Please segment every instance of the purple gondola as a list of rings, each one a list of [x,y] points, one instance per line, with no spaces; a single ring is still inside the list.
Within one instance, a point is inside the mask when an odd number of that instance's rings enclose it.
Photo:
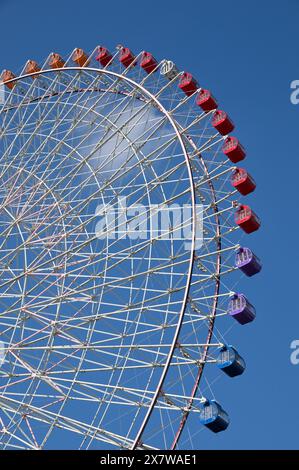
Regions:
[[[212,401],[207,400],[204,404],[201,412],[200,413],[200,422],[205,426],[215,433],[223,431],[228,427],[230,419],[228,415],[221,406],[216,400],[210,400]]]
[[[238,321],[242,325],[250,322],[254,320],[256,315],[255,309],[254,307],[243,294],[234,294],[231,298],[229,304],[228,310],[228,314]]]
[[[234,347],[230,345],[224,345],[220,350],[219,354],[217,358],[217,367],[227,374],[230,377],[235,377],[241,375],[245,371],[246,365],[244,360]]]
[[[242,247],[241,246],[237,252],[235,262],[236,267],[240,269],[244,274],[250,277],[256,274],[261,271],[262,265],[260,259],[248,248]]]

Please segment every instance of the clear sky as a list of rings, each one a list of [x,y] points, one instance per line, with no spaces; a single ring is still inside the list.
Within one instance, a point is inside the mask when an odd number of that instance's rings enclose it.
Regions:
[[[290,103],[290,82],[299,78],[298,39],[299,2],[295,0],[274,1],[267,0],[242,2],[238,0],[188,1],[167,0],[135,1],[112,1],[86,0],[79,2],[56,0],[45,2],[38,0],[0,0],[1,68],[20,71],[27,59],[43,59],[52,51],[67,53],[77,46],[91,51],[97,44],[103,44],[112,49],[120,42],[136,51],[148,50],[158,57],[173,59],[180,68],[194,73],[201,85],[210,89],[237,124],[237,134],[247,150],[246,166],[256,179],[258,186],[250,201],[262,220],[262,230],[250,237],[250,245],[263,261],[263,272],[252,279],[242,279],[239,287],[257,307],[257,320],[244,328],[233,328],[232,339],[246,358],[247,366],[246,375],[230,382],[225,376],[216,386],[217,396],[229,411],[232,421],[228,431],[217,436],[207,433],[198,433],[198,448],[298,448],[299,393],[299,366],[290,365],[290,342],[299,338],[298,280],[298,183],[299,107]]]

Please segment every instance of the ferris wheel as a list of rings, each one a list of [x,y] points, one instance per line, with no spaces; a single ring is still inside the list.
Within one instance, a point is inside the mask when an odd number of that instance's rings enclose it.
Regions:
[[[244,325],[255,319],[255,309],[245,295],[233,290],[241,273],[249,277],[261,271],[261,261],[245,243],[240,244],[241,233],[249,234],[260,228],[259,218],[243,198],[255,189],[254,178],[237,164],[245,158],[245,149],[232,133],[234,125],[228,114],[220,109],[212,93],[170,60],[158,60],[149,52],[134,53],[121,45],[113,53],[99,45],[90,54],[76,48],[67,58],[53,52],[40,64],[30,59],[19,73],[2,71],[0,165],[0,271],[0,335],[2,354],[0,373],[0,443],[2,449],[187,449],[197,447],[201,432],[219,432],[227,429],[229,418],[220,397],[213,395],[213,381],[224,373],[229,377],[240,376],[246,368],[239,348],[229,344],[226,333],[235,322]]]

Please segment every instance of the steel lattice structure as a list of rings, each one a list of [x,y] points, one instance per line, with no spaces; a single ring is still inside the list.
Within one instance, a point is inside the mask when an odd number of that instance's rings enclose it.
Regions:
[[[214,110],[204,112],[195,103],[194,94],[184,95],[178,85],[183,74],[173,66],[171,75],[166,73],[171,64],[163,59],[150,71],[139,66],[143,51],[125,66],[118,60],[123,48],[118,48],[103,67],[97,59],[98,47],[81,63],[74,63],[74,53],[55,68],[49,67],[49,56],[42,66],[28,73],[28,65],[17,75],[5,80],[5,94],[1,107],[0,197],[1,205],[0,279],[1,339],[5,346],[5,360],[1,366],[0,419],[0,441],[2,449],[86,448],[167,449],[196,447],[196,439],[191,435],[188,423],[198,422],[203,403],[212,395],[207,382],[221,373],[216,366],[219,350],[226,342],[221,332],[230,328],[232,319],[227,317],[227,307],[236,279],[235,253],[239,248],[240,231],[234,220],[239,194],[229,181],[236,167],[221,151],[226,135],[220,135],[212,124]],[[123,203],[132,207],[167,207],[172,204],[191,207],[190,216],[181,222],[189,235],[187,250],[185,241],[174,236],[176,227],[169,224],[166,235],[149,231],[144,238],[127,237],[120,218],[112,224],[107,218],[105,237],[99,237],[96,228],[100,216],[107,217],[106,207],[116,207],[119,218]],[[203,242],[199,249],[196,244],[196,208],[199,204],[203,206]],[[124,236],[114,237],[115,230]],[[133,213],[130,228],[136,218]]]

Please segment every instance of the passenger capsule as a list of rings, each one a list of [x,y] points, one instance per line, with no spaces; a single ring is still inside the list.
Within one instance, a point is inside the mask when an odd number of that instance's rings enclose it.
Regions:
[[[215,400],[207,400],[204,404],[199,417],[201,423],[212,431],[212,432],[217,433],[223,431],[228,427],[229,423],[229,417],[227,413],[223,409],[219,403]]]
[[[258,217],[252,210],[249,206],[245,205],[240,205],[235,215],[235,221],[237,225],[239,225],[242,230],[249,234],[259,229],[259,228],[261,224],[260,220]]]
[[[106,67],[112,59],[112,55],[106,47],[100,46],[98,49],[98,53],[96,57],[96,60],[101,63],[102,67]]]
[[[12,71],[7,70],[3,70],[1,74],[1,80],[6,86],[8,88],[11,90],[13,89],[16,84],[16,82],[12,81],[8,83],[7,82],[12,79],[17,77],[15,75]]]
[[[253,306],[243,294],[234,294],[231,298],[229,302],[228,310],[228,314],[241,324],[243,325],[253,321],[255,319],[256,313],[254,306]]]
[[[198,87],[197,83],[194,77],[190,74],[191,73],[185,72],[181,75],[179,83],[179,88],[188,96],[192,96],[190,95],[194,94]]]
[[[213,116],[212,121],[212,126],[222,135],[226,135],[233,131],[234,127],[234,125],[229,117],[225,111],[221,110],[216,110]]]
[[[170,81],[176,78],[179,73],[179,71],[177,67],[174,63],[174,62],[167,60],[165,60],[162,64],[160,71],[160,74],[165,77]]]
[[[36,61],[32,60],[28,60],[25,67],[25,74],[31,74],[35,72],[39,72],[41,69]],[[33,75],[32,78],[37,78],[37,75]]]
[[[82,50],[84,49],[76,48],[73,53],[72,58],[73,61],[80,67],[87,66],[88,64],[88,55]]]
[[[234,163],[236,163],[244,159],[246,155],[245,151],[243,147],[239,142],[237,138],[232,136],[228,136],[225,140],[224,144],[222,148],[223,153]]]
[[[228,376],[233,377],[241,375],[245,371],[246,365],[244,360],[233,346],[229,345],[229,346],[224,345],[220,350],[219,354],[217,358],[217,367],[227,374]]]
[[[53,52],[50,56],[49,63],[50,68],[54,69],[57,68],[62,68],[65,64],[65,62],[59,54]]]
[[[241,168],[237,168],[233,173],[231,178],[231,182],[232,186],[236,189],[243,195],[247,195],[255,190],[256,186],[256,184],[253,178],[245,169]]]
[[[210,111],[218,108],[218,106],[217,102],[209,90],[205,89],[201,89],[198,94],[196,98],[196,104],[201,107],[203,111],[207,113],[208,112]]]
[[[260,272],[262,268],[262,265],[260,260],[249,248],[241,247],[237,250],[235,262],[236,267],[240,269],[246,276],[250,277]]]
[[[149,74],[152,72],[156,69],[158,64],[156,59],[155,59],[151,53],[147,52],[143,52],[141,60],[140,65],[143,69],[144,70]]]
[[[135,58],[134,54],[132,52],[129,48],[123,47],[122,47],[120,51],[120,54],[119,59],[123,66],[127,68],[128,67],[134,62]]]

